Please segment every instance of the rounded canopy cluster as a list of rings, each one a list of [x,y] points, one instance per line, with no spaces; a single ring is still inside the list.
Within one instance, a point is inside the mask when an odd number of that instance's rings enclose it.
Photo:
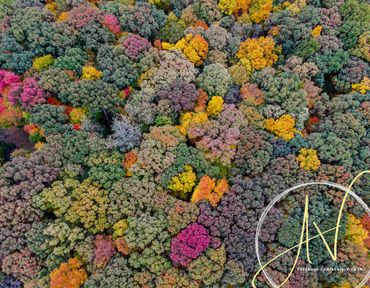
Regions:
[[[268,203],[282,192],[298,183],[314,181],[331,181],[347,186],[358,173],[369,169],[370,157],[369,122],[370,106],[369,25],[370,5],[366,0],[309,0],[305,1],[255,0],[47,0],[5,0],[0,2],[0,288],[19,287],[36,288],[151,288],[250,287],[258,263],[254,247],[257,222]],[[330,262],[324,245],[318,238],[310,242],[311,263],[304,254],[297,262],[299,267],[369,267],[370,220],[353,199],[347,199],[338,238],[338,262]],[[304,195],[307,190],[288,197],[271,209],[260,234],[260,252],[266,260],[297,244],[304,211]],[[364,276],[362,271],[337,273],[295,271],[286,283],[286,287],[355,287]],[[314,235],[313,220],[322,230],[332,228],[343,195],[333,189],[310,191],[310,235]],[[267,269],[276,283],[281,283],[293,265],[294,256],[287,254]],[[367,201],[370,180],[366,174],[354,186],[355,193]],[[267,279],[259,275],[257,287],[268,286]]]

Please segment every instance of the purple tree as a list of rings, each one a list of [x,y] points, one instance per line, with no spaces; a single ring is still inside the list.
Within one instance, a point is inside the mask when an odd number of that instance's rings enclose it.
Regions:
[[[194,260],[200,256],[208,247],[211,241],[211,238],[204,226],[197,223],[192,223],[179,233],[176,237],[172,239],[171,244],[171,250],[170,257],[174,265],[178,265],[179,264],[186,267]]]

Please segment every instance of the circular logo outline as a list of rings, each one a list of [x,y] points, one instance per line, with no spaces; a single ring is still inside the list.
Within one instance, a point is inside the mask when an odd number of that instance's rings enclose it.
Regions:
[[[260,257],[259,250],[259,238],[262,226],[265,219],[268,213],[275,204],[282,198],[288,194],[292,191],[303,187],[317,185],[323,185],[340,189],[344,192],[348,192],[348,194],[355,198],[359,204],[363,207],[370,217],[370,209],[366,204],[357,194],[345,187],[339,184],[327,181],[314,181],[312,182],[303,183],[292,187],[286,190],[273,199],[264,210],[259,220],[257,227],[255,238],[255,250],[260,268],[261,268],[264,275],[273,288],[279,288],[279,286],[273,281],[268,273],[263,268]],[[360,288],[364,286],[370,278],[370,268],[365,277],[355,288]]]

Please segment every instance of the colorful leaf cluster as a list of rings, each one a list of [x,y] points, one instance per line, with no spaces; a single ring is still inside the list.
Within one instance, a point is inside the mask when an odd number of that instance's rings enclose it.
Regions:
[[[249,287],[258,266],[255,250],[257,224],[266,206],[281,193],[299,183],[322,181],[348,186],[356,175],[370,168],[370,31],[370,4],[364,0],[168,0],[6,0],[0,2],[0,287],[53,288]],[[370,265],[370,217],[353,197],[348,197],[338,233],[338,260],[333,262],[319,237],[310,241],[310,259],[302,252],[297,263],[298,267],[330,267],[333,271],[293,272],[285,287],[355,287],[364,277]],[[291,193],[271,208],[260,231],[259,244],[262,263],[297,244],[304,213],[304,195],[309,194],[309,235],[315,235],[314,222],[323,230],[333,228],[344,193],[332,187],[309,187]],[[281,282],[287,275],[295,259],[293,253],[288,253],[266,269],[275,282]],[[351,189],[367,204],[369,199],[369,175],[363,175]],[[268,287],[268,280],[260,274],[257,287]],[[356,271],[332,272],[347,267],[364,268]],[[334,238],[329,232],[326,236],[330,246]]]

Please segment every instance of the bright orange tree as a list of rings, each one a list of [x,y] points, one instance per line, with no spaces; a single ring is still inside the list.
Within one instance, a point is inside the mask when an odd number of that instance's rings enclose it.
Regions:
[[[226,179],[221,179],[219,180],[213,179],[207,175],[206,175],[201,178],[201,179],[192,196],[191,201],[196,203],[202,200],[208,200],[211,204],[212,206],[216,206],[221,199],[224,194],[225,193],[226,193],[229,187]]]
[[[83,268],[81,262],[75,258],[70,258],[67,263],[62,263],[59,267],[52,271],[50,275],[50,288],[77,288],[81,287],[87,278],[87,274]]]

